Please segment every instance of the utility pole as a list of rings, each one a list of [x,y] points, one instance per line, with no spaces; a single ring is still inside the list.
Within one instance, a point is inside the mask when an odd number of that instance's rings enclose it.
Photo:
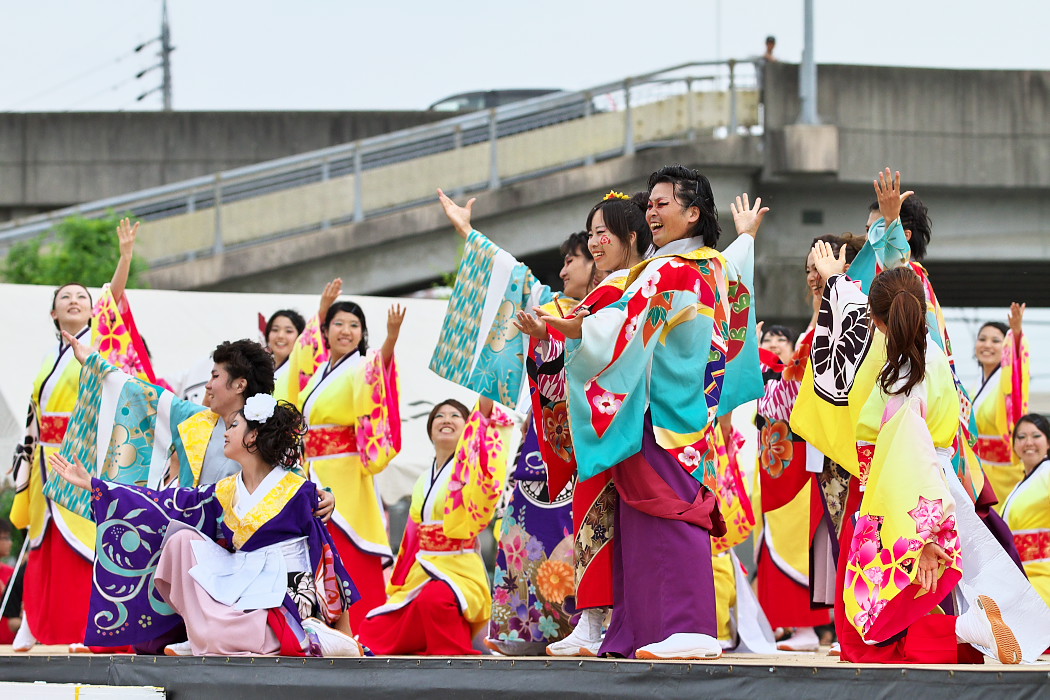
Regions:
[[[161,45],[159,56],[161,60],[162,72],[162,94],[164,111],[172,111],[172,84],[170,55],[173,50],[171,44],[167,8],[167,0],[162,0],[162,22],[160,39]]]
[[[800,114],[797,123],[815,125],[820,123],[817,107],[817,74],[814,53],[814,19],[813,0],[804,0],[804,44],[799,79],[799,95],[801,106]]]

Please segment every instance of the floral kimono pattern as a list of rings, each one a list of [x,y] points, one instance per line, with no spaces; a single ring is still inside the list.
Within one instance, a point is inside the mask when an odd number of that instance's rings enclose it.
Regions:
[[[1027,336],[1016,337],[1009,330],[1004,341],[1001,365],[981,385],[975,393],[973,403],[978,435],[974,450],[980,459],[998,500],[1002,503],[1024,475],[1024,469],[1012,450],[1012,435],[1018,419],[1028,412],[1030,375],[1030,354]]]
[[[1027,577],[1046,604],[1050,608],[1050,460],[1045,460],[1017,485],[1006,501],[1003,510],[1003,516],[1014,535],[1014,540],[1021,557]]]
[[[276,399],[288,401],[294,405],[298,405],[301,390],[305,388],[318,369],[328,358],[328,350],[326,346],[318,317],[314,315],[307,323],[303,331],[296,340],[289,356],[283,364],[275,370],[275,387],[273,395]]]
[[[288,471],[263,499],[240,518],[233,509],[238,475],[225,478],[218,483],[197,488],[171,488],[160,491],[93,479],[91,493],[93,516],[98,525],[97,555],[86,644],[112,646],[149,642],[177,626],[181,619],[155,589],[154,578],[167,530],[172,521],[183,522],[230,551],[252,551],[305,536],[311,570],[290,575],[288,596],[276,611],[303,642],[300,654],[308,650],[300,625],[304,611],[333,624],[358,596],[326,529],[313,514],[318,499],[315,485]],[[297,651],[282,648],[282,654]]]

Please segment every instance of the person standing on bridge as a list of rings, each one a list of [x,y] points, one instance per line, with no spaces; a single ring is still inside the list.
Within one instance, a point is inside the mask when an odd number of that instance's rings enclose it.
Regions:
[[[753,308],[752,278],[754,237],[766,212],[759,199],[752,208],[745,194],[731,206],[740,236],[723,254],[713,249],[720,233],[710,180],[695,170],[669,165],[650,176],[647,218],[657,250],[648,260],[630,270],[619,298],[591,314],[585,309],[569,320],[537,310],[540,320],[566,338],[566,365],[575,457],[581,481],[610,470],[618,499],[613,564],[614,605],[611,623],[599,651],[602,655],[654,659],[711,659],[720,657],[710,538],[728,532],[715,496],[704,484],[706,473],[716,470],[718,417],[762,393]]]

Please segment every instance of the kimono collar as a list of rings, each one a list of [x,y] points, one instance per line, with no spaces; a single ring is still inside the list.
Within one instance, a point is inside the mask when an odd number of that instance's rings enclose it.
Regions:
[[[235,549],[241,549],[256,532],[284,509],[299,490],[305,479],[292,472],[277,468],[282,472],[279,481],[267,491],[260,501],[251,508],[242,516],[237,513],[236,500],[238,489],[239,474],[224,478],[216,484],[215,493],[224,510],[224,523],[233,534],[232,544]],[[261,492],[263,483],[257,491]]]
[[[284,469],[276,467],[266,475],[253,492],[249,492],[243,480],[243,471],[236,473],[236,493],[234,503],[234,508],[237,515],[242,517],[262,501],[271,490],[276,487],[283,477]]]
[[[694,252],[702,248],[706,247],[701,237],[694,236],[673,241],[662,247],[658,248],[654,245],[649,248],[648,255],[649,258],[676,255],[682,255]]]

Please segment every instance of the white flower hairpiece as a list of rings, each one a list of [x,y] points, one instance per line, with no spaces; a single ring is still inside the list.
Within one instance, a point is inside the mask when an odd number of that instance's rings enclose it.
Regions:
[[[273,416],[277,403],[276,399],[272,395],[268,394],[259,393],[247,399],[243,412],[245,417],[249,420],[259,423],[264,423]]]

